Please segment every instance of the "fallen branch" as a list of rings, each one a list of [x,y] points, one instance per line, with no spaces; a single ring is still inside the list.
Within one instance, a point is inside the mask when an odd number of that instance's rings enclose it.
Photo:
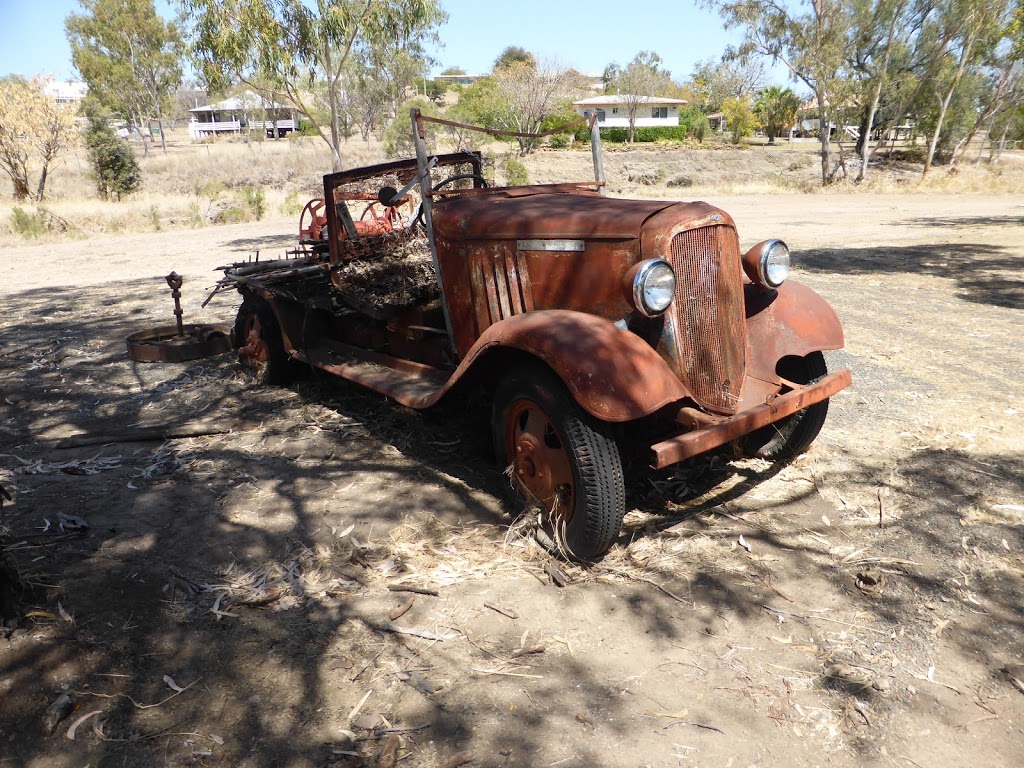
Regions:
[[[716,727],[700,723],[680,720],[668,724],[662,727],[662,731],[677,725],[682,725],[696,727],[716,732],[725,735],[723,731]]]
[[[411,609],[416,598],[410,597],[407,601],[391,610],[388,614],[388,618],[393,621],[401,617]]]
[[[483,605],[487,608],[507,617],[514,620],[518,618],[518,614],[513,610],[504,608],[488,602],[484,602]]]
[[[439,596],[439,591],[429,588],[419,587],[411,585],[395,584],[388,585],[388,590],[392,592],[407,592],[424,595],[433,596]]]
[[[401,635],[406,635],[428,640],[437,641],[452,640],[456,635],[440,636],[423,630],[415,629],[409,629],[398,626],[389,621],[379,625],[373,624],[369,624],[370,627],[379,631],[390,632]]]
[[[79,691],[73,690],[68,692],[77,696],[92,696],[111,699],[116,698],[127,698],[137,709],[144,710],[158,707],[183,693],[198,683],[202,678],[200,677],[185,687],[162,700],[153,704],[140,704],[129,695],[120,693],[110,694],[106,694],[87,691]]]
[[[521,673],[507,672],[496,670],[486,670],[475,668],[473,668],[472,671],[479,674],[490,675],[506,676],[535,679],[543,679],[544,676]]]
[[[161,441],[168,440],[231,433],[232,427],[219,427],[206,424],[176,426],[141,427],[123,431],[98,435],[83,435],[66,438],[56,441],[52,447],[57,450],[61,450],[113,443]]]

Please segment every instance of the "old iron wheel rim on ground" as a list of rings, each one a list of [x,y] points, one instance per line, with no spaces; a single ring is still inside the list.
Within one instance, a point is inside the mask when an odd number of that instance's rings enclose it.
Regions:
[[[511,467],[511,480],[520,502],[540,506],[544,513],[544,524],[549,527],[560,550],[577,560],[592,560],[605,553],[618,535],[625,512],[625,484],[619,449],[606,426],[583,411],[552,372],[538,365],[524,366],[499,385],[493,401],[492,424],[495,452],[500,466]]]

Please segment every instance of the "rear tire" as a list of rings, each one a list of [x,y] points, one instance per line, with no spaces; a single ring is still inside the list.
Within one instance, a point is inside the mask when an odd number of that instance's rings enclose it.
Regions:
[[[272,385],[284,385],[290,383],[295,373],[295,365],[285,351],[278,322],[269,304],[259,296],[247,293],[239,309],[232,334],[233,345],[238,351],[240,364],[248,371],[259,384]]]
[[[539,364],[517,370],[497,387],[492,409],[492,429],[496,455],[500,466],[510,468],[513,488],[522,502],[539,506],[558,549],[576,560],[592,560],[604,554],[618,535],[625,512],[624,477],[619,449],[606,426],[582,410],[554,374]]]
[[[828,398],[772,424],[766,426],[739,439],[740,451],[746,457],[759,458],[781,463],[788,462],[805,452],[820,432],[828,412]],[[828,373],[823,353],[814,352],[804,357],[787,357],[780,363],[778,373],[784,378],[799,384],[809,384],[824,378]]]

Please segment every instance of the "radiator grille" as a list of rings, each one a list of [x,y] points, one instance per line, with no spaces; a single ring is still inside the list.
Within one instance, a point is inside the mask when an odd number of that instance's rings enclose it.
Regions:
[[[677,336],[678,356],[682,377],[699,404],[719,412],[732,413],[736,411],[745,368],[745,322],[740,259],[738,242],[734,229],[723,226],[709,226],[679,233],[672,239],[670,260],[677,277],[675,304],[678,332]]]

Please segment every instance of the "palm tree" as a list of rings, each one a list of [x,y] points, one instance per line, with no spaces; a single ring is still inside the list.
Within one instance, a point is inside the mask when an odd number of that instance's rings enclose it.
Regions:
[[[759,95],[755,104],[755,111],[769,139],[769,144],[774,144],[775,137],[795,124],[800,101],[796,94],[789,88],[784,89],[778,86],[772,86],[763,90]]]

